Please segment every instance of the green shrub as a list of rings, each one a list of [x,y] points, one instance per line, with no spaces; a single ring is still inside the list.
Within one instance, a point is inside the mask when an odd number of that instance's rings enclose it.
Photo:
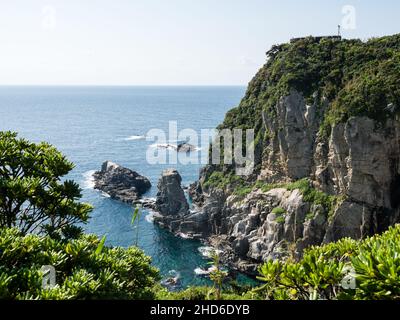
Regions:
[[[315,214],[316,213],[310,212],[308,212],[305,217],[305,221],[308,221],[313,219]]]
[[[298,262],[292,259],[284,261],[276,260],[269,260],[259,267],[260,276],[258,278],[265,284],[246,291],[241,290],[237,291],[225,286],[219,297],[223,300],[230,299],[253,300],[260,299],[293,300],[342,299],[393,299],[400,300],[400,225],[396,225],[381,235],[377,235],[363,240],[356,240],[345,238],[333,243],[320,246],[314,246],[305,250],[302,258]],[[215,289],[210,287],[191,287],[179,292],[169,292],[165,289],[157,289],[157,299],[192,300],[216,300]],[[355,288],[343,287],[342,283],[348,269],[355,269]],[[281,213],[280,207],[275,210]]]
[[[265,281],[265,285],[252,290],[253,294],[266,299],[400,299],[400,242],[400,224],[390,228],[387,232],[359,241],[348,239],[343,239],[335,243],[310,248],[305,251],[301,260],[297,262],[272,260],[266,262],[259,268],[260,274],[259,280]],[[348,268],[355,269],[355,288],[342,287],[342,281]]]
[[[356,297],[360,299],[400,299],[400,225],[391,228],[381,236],[377,235],[370,238],[362,242],[358,254],[353,257],[351,261],[357,275],[357,286]]]
[[[78,185],[74,181],[68,180],[62,181],[62,177],[66,176],[75,166],[70,162],[55,148],[49,144],[44,142],[37,144],[17,137],[17,133],[0,131],[0,227],[18,227],[23,234],[36,233],[46,234],[56,237],[72,238],[78,236],[81,231],[76,224],[88,221],[91,206],[77,201],[81,198],[81,191]]]
[[[286,214],[286,212],[283,208],[279,207],[275,207],[271,212],[272,213],[278,215],[278,216]]]
[[[285,218],[286,212],[283,208],[277,207],[270,212],[276,215],[276,219],[275,221],[280,224],[283,224],[285,222]]]
[[[237,293],[232,290],[228,289],[224,289],[219,297],[217,297],[215,289],[216,288],[204,286],[192,286],[185,289],[185,290],[173,292],[168,290],[164,288],[158,288],[156,291],[156,299],[159,300],[220,300],[251,300],[260,298],[259,296],[250,291],[242,293]]]
[[[158,271],[150,265],[151,259],[144,255],[142,251],[135,247],[125,249],[120,247],[110,248],[102,245],[99,239],[93,235],[86,235],[71,241],[65,241],[53,239],[47,236],[41,237],[37,235],[24,235],[16,229],[2,228],[0,232],[0,299],[149,299],[155,297],[152,288],[159,278]],[[49,289],[43,289],[41,267],[45,265],[53,265],[56,271],[56,287]]]

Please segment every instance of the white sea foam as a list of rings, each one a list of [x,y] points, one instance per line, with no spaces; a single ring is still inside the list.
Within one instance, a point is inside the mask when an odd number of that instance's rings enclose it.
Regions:
[[[177,151],[178,147],[175,143],[157,143],[149,145],[150,148],[157,149],[167,149]],[[202,150],[202,148],[200,147],[194,146],[192,152],[198,152]]]
[[[150,223],[153,223],[154,219],[154,212],[151,212],[145,216],[145,220]]]
[[[199,247],[198,250],[201,254],[202,256],[207,257],[211,257],[211,255],[213,248],[209,246],[201,246],[203,247]]]
[[[207,269],[205,269],[198,267],[194,269],[194,273],[197,275],[207,275],[214,271],[216,269],[215,266],[213,266]]]
[[[204,257],[211,258],[213,252],[219,254],[223,252],[220,250],[218,250],[210,246],[201,246],[203,247],[199,247],[198,250]]]
[[[166,278],[161,281],[161,284],[168,287],[173,287],[179,284],[180,280],[180,273],[175,270],[170,270],[168,273],[169,277]]]
[[[142,135],[134,135],[130,136],[126,138],[123,139],[126,141],[139,140],[143,140],[146,139],[146,136]]]
[[[175,277],[177,279],[181,278],[180,277],[180,273],[173,269],[171,271],[170,269],[168,273],[171,277]]]
[[[184,239],[189,239],[192,237],[188,234],[186,234],[181,232],[181,233],[178,234],[178,236]]]
[[[110,198],[111,196],[105,192],[103,191],[102,190],[101,195],[106,198]]]
[[[177,149],[177,146],[173,144],[167,143],[158,143],[160,144],[154,143],[156,144],[151,144],[150,147],[153,148],[161,148],[175,150]]]
[[[95,174],[96,170],[91,170],[84,173],[83,174],[84,179],[83,184],[83,188],[86,189],[93,189],[95,185],[94,172]]]

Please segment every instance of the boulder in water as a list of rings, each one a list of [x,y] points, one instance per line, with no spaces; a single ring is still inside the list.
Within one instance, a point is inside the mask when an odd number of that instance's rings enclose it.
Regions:
[[[102,191],[108,194],[113,198],[127,203],[131,203],[141,197],[151,186],[150,181],[145,177],[130,169],[121,166],[111,161],[107,161],[102,164],[101,171],[94,172],[94,176],[95,184],[94,188]]]

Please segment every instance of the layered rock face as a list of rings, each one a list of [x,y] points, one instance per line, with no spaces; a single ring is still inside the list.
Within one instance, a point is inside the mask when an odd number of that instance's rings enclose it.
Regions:
[[[357,238],[376,232],[382,231],[398,219],[399,192],[400,124],[397,118],[388,120],[383,126],[375,121],[367,117],[352,117],[347,121],[334,126],[328,139],[322,139],[318,133],[322,117],[316,115],[316,110],[323,111],[327,106],[307,105],[300,93],[293,90],[289,96],[283,97],[276,106],[277,117],[274,121],[264,116],[265,129],[272,134],[272,138],[267,147],[259,179],[271,182],[286,180],[292,181],[309,176],[317,188],[329,194],[342,195],[346,199],[337,209],[325,239],[327,241],[337,240],[345,236],[349,236]]]
[[[288,255],[299,256],[305,247],[338,240],[344,237],[361,238],[385,230],[388,226],[400,221],[399,204],[400,123],[397,118],[386,122],[384,128],[379,128],[378,123],[366,117],[355,117],[333,127],[329,139],[322,139],[318,132],[320,121],[315,114],[316,109],[321,110],[325,106],[308,106],[299,92],[292,91],[290,95],[283,97],[276,106],[278,116],[273,123],[265,116],[264,121],[265,129],[273,136],[266,145],[258,180],[267,183],[295,181],[306,177],[310,179],[314,187],[322,192],[338,197],[332,212],[322,205],[304,201],[299,189],[289,191],[283,187],[264,192],[257,188],[243,199],[228,192],[221,196],[221,191],[212,188],[200,194],[206,199],[203,209],[208,214],[208,236],[216,234],[225,236],[225,249],[233,263],[239,268],[245,271],[254,271],[259,263],[268,259],[283,258]],[[195,188],[200,189],[199,182]]]
[[[97,189],[107,193],[114,199],[128,203],[132,203],[140,198],[151,186],[150,181],[145,177],[132,170],[123,167],[110,161],[105,161],[102,165],[101,171],[97,171],[94,175],[95,185],[95,189]]]
[[[315,154],[315,168],[313,172],[313,176],[317,186],[326,192],[345,195],[346,199],[337,209],[334,218],[327,231],[326,241],[332,241],[347,236],[358,238],[385,230],[390,225],[399,221],[399,193],[400,189],[399,178],[400,150],[400,123],[398,118],[388,120],[383,128],[379,128],[377,123],[366,117],[350,118],[346,123],[341,123],[332,128],[332,132],[328,142],[319,144]]]
[[[168,169],[163,171],[162,175],[158,183],[158,191],[156,201],[156,207],[158,212],[163,215],[170,216],[178,215],[183,215],[187,213],[189,209],[189,206],[187,201],[183,190],[181,184],[182,179],[180,175],[177,170],[173,169]]]
[[[169,169],[164,171],[163,172],[158,183],[158,193],[157,193],[154,218],[154,222],[168,229],[178,235],[184,235],[193,238],[202,238],[208,231],[208,215],[202,210],[190,209],[184,192],[181,185],[182,178],[178,172],[174,169]]]
[[[317,115],[317,109],[320,114],[327,107],[324,103],[320,106],[315,104],[308,105],[301,94],[295,90],[291,90],[290,94],[281,98],[275,107],[276,117],[270,117],[263,111],[262,116],[265,130],[270,133],[271,137],[270,141],[265,147],[262,169],[260,178],[269,181],[296,180],[310,175],[313,164],[313,157],[315,146],[316,137],[320,124],[321,119]]]

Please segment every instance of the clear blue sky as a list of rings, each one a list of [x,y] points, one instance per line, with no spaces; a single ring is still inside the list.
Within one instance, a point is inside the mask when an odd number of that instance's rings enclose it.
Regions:
[[[213,0],[57,0],[15,0],[0,2],[0,84],[63,85],[245,85],[265,61],[265,51],[273,44],[284,42],[295,36],[336,34],[338,26],[349,13],[341,13],[345,5],[353,7],[355,17],[343,32],[343,37],[367,39],[371,37],[392,34],[400,32],[400,2],[396,0],[377,1],[369,0]]]

